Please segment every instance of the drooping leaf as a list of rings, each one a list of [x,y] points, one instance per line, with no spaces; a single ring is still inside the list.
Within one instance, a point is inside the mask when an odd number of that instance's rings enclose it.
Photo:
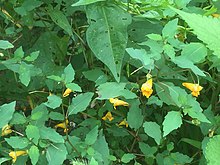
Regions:
[[[74,80],[75,74],[75,72],[71,64],[69,64],[64,70],[64,81],[66,84],[70,83]]]
[[[97,139],[98,135],[98,126],[94,127],[89,133],[87,133],[86,137],[85,142],[87,145],[91,145],[94,144]]]
[[[0,49],[6,50],[7,49],[13,48],[14,46],[8,41],[4,40],[0,40]]]
[[[95,4],[87,6],[86,12],[90,25],[86,33],[87,41],[89,46],[92,50],[97,58],[103,62],[110,70],[117,82],[119,82],[120,78],[120,74],[122,66],[122,62],[124,57],[124,54],[127,43],[127,27],[131,22],[131,15],[126,12],[119,7],[113,4],[104,4],[99,3]]]
[[[36,165],[38,161],[40,155],[39,150],[36,146],[33,145],[33,147],[32,145],[28,152],[28,154],[31,160],[31,163],[34,165]]]
[[[55,143],[64,143],[64,141],[63,137],[54,130],[55,129],[44,127],[40,127],[42,128],[39,128],[40,133],[40,137],[43,139],[47,139]]]
[[[174,20],[169,21],[164,27],[162,31],[162,34],[164,38],[173,38],[175,36],[177,29],[177,27],[178,19],[174,19]]]
[[[170,111],[165,117],[164,121],[163,122],[163,137],[164,137],[170,133],[172,131],[176,129],[182,125],[182,117],[180,112],[172,111]]]
[[[25,133],[26,131],[27,138],[33,142],[33,143],[37,145],[38,143],[38,141],[40,137],[40,135],[38,127],[33,125],[28,125],[26,128]]]
[[[23,149],[28,146],[29,142],[29,140],[27,138],[18,136],[13,136],[9,138],[5,138],[5,140],[12,148],[17,149]]]
[[[219,58],[220,58],[220,42],[219,44],[220,36],[220,30],[219,28],[220,24],[220,20],[217,18],[210,17],[204,16],[197,14],[191,13],[187,13],[183,11],[172,8],[172,9],[182,17],[194,31],[193,30],[194,35],[195,33],[199,39],[205,43],[206,43],[209,49],[213,50],[214,54]]]
[[[141,126],[143,122],[144,117],[142,113],[142,111],[139,107],[140,103],[141,102],[137,99],[133,100],[130,102],[131,108],[130,106],[129,111],[127,115],[127,120],[130,128],[134,128],[136,130],[141,127]]]
[[[62,102],[62,100],[59,96],[53,95],[51,95],[47,97],[48,101],[45,103],[44,103],[46,106],[51,108],[54,109],[60,106]]]
[[[137,156],[133,155],[135,154],[131,154],[129,152],[128,154],[124,154],[121,159],[122,162],[124,163],[128,163]]]
[[[161,136],[161,130],[159,125],[155,122],[145,122],[143,126],[144,128],[145,133],[149,136],[153,138],[158,145],[159,145],[162,137]]]
[[[80,92],[82,92],[82,91],[81,87],[77,84],[73,83],[68,83],[70,84],[65,84],[67,85],[65,86],[73,91]]]
[[[63,164],[63,162],[66,158],[67,154],[67,150],[64,144],[52,144],[54,145],[50,145],[47,149],[46,153],[46,157],[48,162],[48,165],[58,165]]]
[[[68,108],[68,113],[69,111],[68,115],[77,114],[79,112],[81,112],[85,110],[88,106],[94,94],[90,92],[86,92],[88,93],[85,93],[78,95],[74,98],[73,97],[71,105]]]
[[[72,5],[72,6],[76,6],[87,5],[98,2],[102,1],[106,1],[104,0],[79,0],[79,1],[73,4]]]
[[[14,111],[15,111],[15,108],[16,102],[10,102],[12,103],[2,105],[1,107],[0,105],[0,114],[1,118],[0,123],[0,128],[1,128],[8,124],[11,119],[12,119]]]

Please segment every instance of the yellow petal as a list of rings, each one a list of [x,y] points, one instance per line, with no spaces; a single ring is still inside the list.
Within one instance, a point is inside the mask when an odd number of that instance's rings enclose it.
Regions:
[[[9,154],[10,158],[11,156],[12,158],[13,163],[16,161],[18,156],[26,155],[27,153],[27,151],[11,151]]]
[[[152,78],[148,80],[143,84],[142,83],[141,89],[142,95],[147,97],[148,98],[152,95],[153,91],[152,87],[153,83]]]
[[[126,125],[124,126],[128,127],[128,124],[126,120],[125,119],[119,123],[118,126]]]
[[[110,121],[112,121],[114,118],[111,113],[112,112],[108,112],[104,117],[102,117],[103,120],[107,120],[108,119]]]
[[[68,130],[67,126],[69,122],[67,119],[66,121],[55,125],[55,128],[60,128],[64,129],[64,133],[66,133]]]
[[[73,91],[69,88],[67,88],[63,94],[63,98],[64,97],[70,96],[68,95]]]
[[[198,84],[188,83],[182,83],[182,85],[189,89],[189,90],[193,92],[191,93],[193,96],[198,97],[199,94],[200,96],[200,91],[204,88]]]
[[[0,135],[5,136],[9,134],[12,133],[11,126],[9,126],[8,124],[6,125],[2,128],[2,134]]]
[[[126,102],[118,99],[117,98],[113,99],[115,98],[110,98],[109,100],[113,105],[115,110],[117,106],[129,106],[129,103]]]

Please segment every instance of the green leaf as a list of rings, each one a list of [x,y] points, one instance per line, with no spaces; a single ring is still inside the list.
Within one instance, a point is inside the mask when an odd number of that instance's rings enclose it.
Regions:
[[[219,144],[220,139],[220,135],[215,135],[217,136],[212,137],[207,144],[205,152],[205,156],[208,163],[208,165],[218,165],[219,163],[220,147],[220,142]]]
[[[71,5],[72,6],[76,6],[87,5],[98,2],[102,1],[106,1],[104,0],[79,0],[78,2]]]
[[[77,114],[78,112],[82,112],[82,111],[86,110],[86,109],[88,106],[94,94],[90,92],[86,92],[88,93],[85,93],[78,95],[74,98],[73,97],[71,105],[68,108],[68,113],[69,111],[68,115]]]
[[[38,139],[39,141],[40,135],[39,128],[36,126],[32,125],[28,125],[26,128],[25,133],[26,131],[27,138],[33,142],[33,143],[37,145],[38,143]]]
[[[138,99],[134,99],[136,100],[133,100],[130,102],[129,103],[131,106],[127,115],[127,120],[130,128],[134,128],[136,130],[142,126],[143,121],[144,117],[142,113],[142,110],[139,108],[140,102]]]
[[[48,165],[60,165],[64,163],[62,162],[66,159],[67,153],[67,152],[66,148],[64,144],[54,144],[48,147],[46,152],[46,156],[48,163]]]
[[[55,143],[64,143],[64,141],[63,137],[54,130],[55,129],[44,127],[40,127],[39,129],[41,138],[43,139],[47,139]]]
[[[5,138],[5,140],[12,148],[17,149],[23,149],[27,147],[29,143],[29,140],[28,139],[24,137],[14,136],[13,138],[13,136],[9,138]]]
[[[155,96],[151,96],[148,100],[147,104],[150,105],[154,105],[155,104],[159,106],[160,107],[162,107],[163,103],[159,98]]]
[[[157,148],[158,147],[150,147],[149,145],[142,142],[139,142],[139,147],[141,151],[142,152],[143,152],[146,157],[154,157],[155,152],[156,154]]]
[[[14,48],[14,46],[8,41],[4,40],[0,40],[0,49],[4,49],[4,50],[12,48]]]
[[[90,161],[89,165],[98,165],[98,162],[92,157]]]
[[[64,120],[64,118],[63,114],[57,112],[53,112],[53,111],[49,113],[49,118],[51,118],[53,120],[60,120],[60,121]]]
[[[124,163],[128,163],[133,159],[137,157],[133,154],[127,153],[129,154],[124,154],[121,159],[122,162]]]
[[[32,147],[28,150],[28,154],[31,160],[32,165],[36,165],[38,161],[40,155],[39,150],[36,146],[30,146]]]
[[[7,161],[11,159],[9,158],[0,158],[0,164],[2,164]]]
[[[164,53],[173,60],[175,57],[175,51],[173,47],[174,46],[172,46],[169,44],[165,44],[163,47]]]
[[[145,68],[151,70],[149,69],[154,69],[154,60],[151,59],[149,54],[143,49],[137,49],[131,48],[127,48],[126,50],[128,53],[132,58],[140,60]]]
[[[33,51],[30,55],[30,56],[25,57],[25,60],[29,62],[31,62],[35,61],[38,57],[40,52],[38,51],[34,52]]]
[[[49,79],[51,79],[55,81],[60,82],[63,80],[60,76],[52,75],[46,77]]]
[[[161,130],[159,125],[155,122],[145,122],[143,126],[144,128],[145,133],[149,136],[153,138],[158,145],[159,145],[162,137],[161,136]]]
[[[171,112],[167,112],[169,113],[165,116],[165,118],[163,122],[163,137],[164,137],[170,133],[172,131],[176,129],[181,126],[182,122],[182,117],[180,112],[172,111]]]
[[[177,152],[175,153],[171,153],[168,157],[167,155],[164,159],[164,164],[170,165],[171,164],[188,164],[192,162],[190,161],[194,160],[186,155],[182,155],[184,154]]]
[[[62,100],[59,96],[53,95],[51,95],[47,97],[48,101],[45,103],[43,104],[46,105],[48,107],[49,107],[53,109],[54,109],[60,106],[62,102]]]
[[[175,35],[177,31],[177,27],[178,19],[177,18],[173,20],[168,22],[164,27],[162,31],[162,34],[163,38],[173,38]]]
[[[64,75],[65,79],[64,77],[64,82],[67,84],[72,82],[73,81],[75,76],[75,72],[71,64],[69,64],[64,70]]]
[[[86,8],[86,12],[90,25],[86,33],[87,41],[89,46],[97,58],[100,60],[109,68],[117,82],[121,81],[120,80],[120,76],[124,54],[127,43],[127,27],[131,22],[131,18],[130,14],[129,14],[119,7],[113,4],[114,3],[105,5],[99,3],[90,5]]]
[[[171,7],[171,8],[183,18],[194,31],[192,32],[197,35],[198,39],[199,39],[205,43],[206,43],[208,48],[214,52],[214,56],[215,54],[219,59],[220,57],[220,42],[219,44],[220,36],[220,31],[219,26],[220,28],[220,23],[219,19],[210,17],[204,16],[198,14],[188,13],[176,9]]]
[[[184,142],[189,144],[199,149],[201,149],[201,142],[199,141],[187,138],[183,138],[179,141],[182,142]]]
[[[14,111],[15,111],[15,107],[16,103],[15,101],[8,104],[5,104],[1,106],[0,107],[0,114],[1,118],[0,123],[0,128],[1,128],[8,124],[11,119],[12,119]]]
[[[181,54],[182,57],[186,57],[186,58],[194,63],[198,63],[205,60],[205,58],[207,55],[207,48],[201,43],[191,43],[183,47]]]
[[[24,56],[24,52],[22,46],[19,47],[19,49],[18,47],[14,53],[14,58],[21,60]]]
[[[49,11],[49,14],[54,23],[55,23],[70,35],[73,39],[74,40],[75,40],[73,34],[71,25],[70,25],[68,20],[67,18],[62,11],[53,9],[54,10]]]
[[[159,34],[152,33],[150,34],[145,35],[150,39],[156,41],[161,41],[162,40],[162,36]]]
[[[98,135],[98,126],[94,127],[89,133],[88,132],[85,139],[85,143],[88,145],[90,145],[94,144],[97,139]]]
[[[66,84],[66,87],[71,89],[72,91],[81,92],[82,92],[82,91],[81,87],[77,84],[73,83],[68,83],[70,84]]]
[[[10,123],[11,125],[18,124],[22,124],[26,123],[26,118],[24,114],[23,115],[17,112],[15,112],[12,119],[11,119]]]

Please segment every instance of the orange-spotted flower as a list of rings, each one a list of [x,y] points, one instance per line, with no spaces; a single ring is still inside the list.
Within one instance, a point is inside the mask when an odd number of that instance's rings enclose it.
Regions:
[[[26,155],[27,153],[27,151],[21,151],[23,150],[19,151],[11,151],[9,154],[10,157],[12,157],[12,162],[15,163],[17,159],[18,156]]]
[[[152,83],[152,78],[151,78],[148,80],[143,84],[142,83],[141,89],[142,95],[147,97],[148,99],[150,97],[153,92],[152,86],[153,82]]]
[[[112,103],[114,107],[115,110],[117,106],[129,106],[129,104],[127,102],[120,100],[116,98],[111,98],[109,99],[110,103]]]
[[[112,112],[107,112],[107,114],[103,117],[102,118],[103,120],[107,120],[108,119],[110,121],[112,121],[114,118],[111,113]]]
[[[68,95],[73,91],[69,88],[67,88],[63,94],[63,98],[64,97],[70,96]]]
[[[11,133],[12,133],[11,126],[9,126],[8,124],[6,125],[2,128],[2,132],[1,136],[5,136]]]
[[[67,118],[64,122],[60,123],[55,125],[55,128],[60,128],[64,129],[64,133],[65,133],[69,130],[68,129],[67,127],[69,122]]]
[[[182,85],[189,89],[191,92],[192,90],[191,94],[196,97],[198,97],[199,94],[200,96],[200,91],[204,88],[198,84],[188,83],[182,83]]]
[[[124,120],[119,123],[118,126],[121,126],[126,125],[124,126],[128,127],[128,124],[125,118]]]

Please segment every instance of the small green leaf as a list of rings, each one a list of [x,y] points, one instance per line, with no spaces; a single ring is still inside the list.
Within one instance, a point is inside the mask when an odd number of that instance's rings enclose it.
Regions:
[[[143,126],[144,128],[145,133],[149,136],[153,138],[158,145],[160,144],[161,138],[161,130],[159,125],[155,122],[145,122]]]
[[[92,157],[90,161],[89,165],[98,165],[98,162]]]
[[[0,40],[0,49],[4,49],[4,50],[12,48],[14,48],[14,46],[8,41],[4,40]]]
[[[26,131],[27,138],[33,142],[33,143],[37,145],[38,143],[38,141],[40,137],[40,135],[38,127],[33,125],[28,125],[26,128],[25,133]]]
[[[76,6],[87,5],[98,2],[103,1],[107,1],[105,0],[79,0],[79,1],[71,5],[72,6]]]
[[[175,35],[177,31],[178,18],[177,20],[177,18],[173,20],[168,22],[164,27],[162,31],[162,34],[163,38],[173,38]]]
[[[32,165],[36,165],[38,161],[40,155],[39,150],[36,146],[31,146],[31,147],[28,152],[28,154],[31,160]]]
[[[146,36],[152,40],[157,41],[161,41],[162,40],[162,36],[160,34],[150,33],[152,34],[146,34],[148,35]]]
[[[13,136],[9,138],[5,138],[5,140],[12,148],[17,149],[23,149],[27,147],[29,143],[29,140],[27,138],[23,137],[15,136],[15,137]]]
[[[2,164],[7,161],[11,159],[9,158],[0,158],[0,164]]]
[[[60,120],[60,121],[64,120],[64,118],[63,114],[57,112],[53,112],[53,111],[49,113],[49,118],[51,118],[53,120]]]
[[[169,113],[165,116],[165,118],[163,122],[163,137],[164,137],[170,133],[172,131],[176,129],[181,126],[182,122],[182,117],[180,112],[172,111],[171,112],[167,112]]]
[[[122,162],[124,163],[128,163],[133,159],[137,157],[133,154],[127,153],[129,154],[124,154],[121,159]]]
[[[85,142],[87,145],[91,145],[94,144],[97,139],[98,135],[98,126],[94,127],[89,133],[87,133],[86,137]]]
[[[46,157],[48,162],[48,165],[60,165],[64,163],[62,162],[66,159],[67,153],[67,152],[66,148],[64,144],[52,144],[54,145],[50,145],[47,149],[46,153]]]
[[[19,47],[19,49],[18,47],[14,53],[14,58],[21,60],[24,56],[24,52],[22,48],[22,46]]]
[[[69,64],[64,70],[64,80],[65,84],[71,83],[74,79],[75,75],[75,72],[71,64]]]
[[[134,99],[136,100],[131,100],[133,101],[129,102],[131,106],[127,115],[127,117],[128,123],[130,128],[134,128],[136,130],[141,127],[143,122],[144,116],[142,114],[142,110],[139,108],[140,102],[138,99]]]
[[[77,114],[78,112],[82,112],[82,111],[86,110],[86,109],[88,106],[94,94],[90,92],[86,92],[88,93],[85,93],[78,95],[74,98],[73,97],[71,105],[68,108],[68,113],[69,111],[68,115]]]
[[[8,124],[11,119],[12,119],[14,111],[15,111],[15,107],[16,103],[15,101],[8,104],[5,104],[1,106],[0,107],[0,114],[1,118],[0,123],[0,128],[1,128]]]
[[[31,62],[35,61],[38,57],[40,52],[38,51],[34,52],[33,51],[30,55],[30,56],[25,57],[25,60],[29,62]]]
[[[170,155],[165,157],[164,160],[164,164],[170,165],[171,164],[187,164],[191,163],[193,159],[188,156],[178,152],[174,152],[176,153],[171,153]]]
[[[51,95],[47,97],[48,101],[45,103],[44,103],[46,106],[51,108],[54,109],[60,106],[62,102],[62,100],[59,96],[53,95]]]
[[[140,147],[141,152],[143,152],[146,157],[154,157],[155,152],[156,154],[157,148],[158,147],[151,147],[147,144],[142,142],[139,142],[139,149]]]
[[[55,81],[60,82],[63,80],[60,76],[52,75],[51,76],[47,76],[48,79],[51,79]]]
[[[40,132],[40,135],[42,139],[47,139],[55,143],[64,143],[64,141],[63,137],[54,130],[55,129],[45,127],[41,127],[39,128]]]
[[[77,84],[73,83],[68,83],[70,84],[66,84],[66,87],[71,89],[72,91],[81,92],[82,92],[82,91],[81,87]]]
[[[22,124],[26,123],[26,118],[24,114],[21,114],[17,112],[15,112],[12,119],[11,119],[10,123],[11,125],[18,124]]]

